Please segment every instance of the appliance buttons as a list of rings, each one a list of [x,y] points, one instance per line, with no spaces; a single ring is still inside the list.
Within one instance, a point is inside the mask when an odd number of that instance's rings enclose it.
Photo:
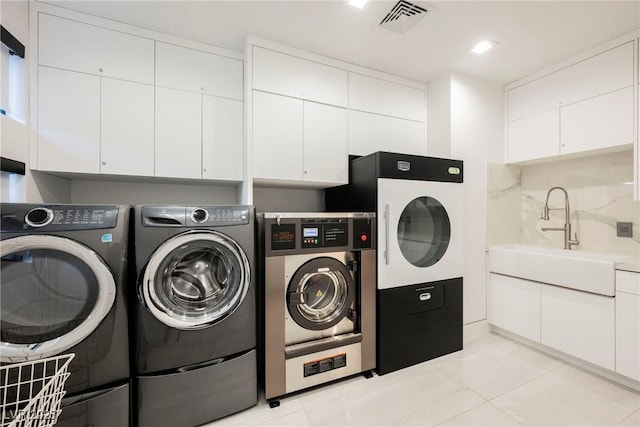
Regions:
[[[359,237],[361,242],[365,242],[369,239],[368,238],[367,234],[363,233],[361,233]]]

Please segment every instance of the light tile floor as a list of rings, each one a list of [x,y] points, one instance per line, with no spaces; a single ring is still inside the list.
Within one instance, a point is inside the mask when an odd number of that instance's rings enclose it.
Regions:
[[[210,427],[226,426],[521,426],[640,426],[640,394],[591,374],[516,342],[492,333],[482,332],[466,338],[464,350],[393,373],[368,379],[359,376],[281,399],[281,407],[271,409],[263,398],[256,407],[206,425]]]

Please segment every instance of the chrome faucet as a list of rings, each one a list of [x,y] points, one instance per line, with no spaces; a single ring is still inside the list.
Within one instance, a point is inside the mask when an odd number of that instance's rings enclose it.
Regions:
[[[567,191],[561,187],[557,186],[551,188],[547,193],[544,207],[541,219],[547,221],[550,219],[549,214],[551,210],[564,210],[565,214],[565,223],[564,227],[541,227],[542,231],[564,231],[564,249],[570,250],[572,245],[579,245],[579,242],[577,238],[577,233],[574,233],[574,239],[571,241],[570,205]],[[564,193],[565,199],[565,208],[549,208],[549,195],[555,190],[560,190]]]

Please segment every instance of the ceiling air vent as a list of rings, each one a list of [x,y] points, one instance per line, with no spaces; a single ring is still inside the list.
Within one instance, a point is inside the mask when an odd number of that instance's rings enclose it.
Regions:
[[[407,32],[425,16],[428,11],[425,4],[417,2],[411,2],[404,0],[400,0],[382,17],[379,23],[379,26],[385,29],[404,34]]]

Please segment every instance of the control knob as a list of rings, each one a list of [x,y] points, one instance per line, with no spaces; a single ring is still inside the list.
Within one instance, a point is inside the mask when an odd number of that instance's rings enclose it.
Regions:
[[[50,208],[39,207],[31,210],[27,213],[25,217],[25,221],[29,226],[36,227],[41,227],[46,225],[53,221],[53,212]]]
[[[207,221],[209,217],[209,214],[207,210],[202,208],[197,208],[192,211],[191,216],[192,220],[196,223],[203,223]]]

